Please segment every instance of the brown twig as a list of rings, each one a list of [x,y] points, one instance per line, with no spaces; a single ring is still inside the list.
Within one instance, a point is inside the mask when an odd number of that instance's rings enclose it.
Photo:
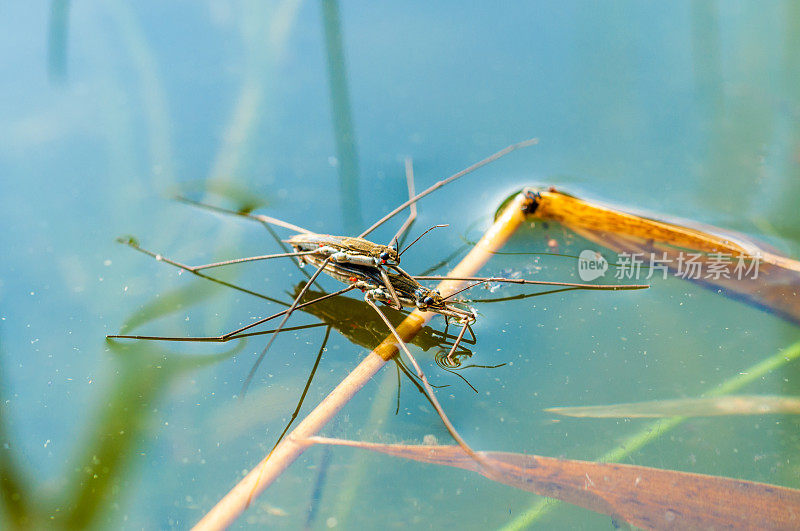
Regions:
[[[271,455],[263,460],[255,467],[196,524],[195,530],[223,529],[228,526],[246,510],[252,499],[256,497],[279,476],[308,446],[306,439],[315,435],[369,380],[390,359],[399,351],[395,338],[391,334],[366,357],[273,451]],[[525,197],[521,194],[513,199],[466,257],[447,276],[467,277],[476,274],[496,251],[500,249],[524,220],[523,208],[526,203]],[[414,310],[397,328],[398,333],[405,342],[410,341],[435,314]],[[464,286],[464,281],[454,280],[445,280],[437,287],[444,297]]]

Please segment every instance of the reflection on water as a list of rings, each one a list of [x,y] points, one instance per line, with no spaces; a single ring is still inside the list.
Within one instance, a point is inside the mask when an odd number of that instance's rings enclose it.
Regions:
[[[57,83],[61,83],[65,81],[67,74],[67,63],[69,16],[70,0],[51,0],[51,6],[48,36],[48,74],[51,82]]]
[[[107,346],[114,357],[115,373],[114,385],[97,403],[100,408],[93,412],[94,420],[81,427],[83,434],[76,454],[69,459],[66,469],[72,471],[60,483],[60,487],[44,504],[38,492],[39,488],[31,484],[27,477],[28,473],[19,463],[21,457],[17,445],[11,443],[12,437],[0,426],[4,447],[1,464],[3,497],[8,519],[21,527],[37,527],[57,525],[69,528],[85,528],[94,524],[123,496],[129,470],[135,465],[142,444],[152,431],[152,413],[156,410],[166,388],[171,382],[205,365],[213,364],[236,354],[244,345],[240,344],[221,354],[197,356],[187,356],[172,352],[151,343],[136,342],[123,345],[110,341]]]
[[[538,135],[542,141],[533,151],[503,159],[420,203],[420,226],[449,223],[450,227],[420,241],[402,260],[410,272],[424,274],[450,266],[470,248],[461,239],[482,232],[502,198],[524,186],[546,183],[629,207],[680,216],[746,233],[790,256],[800,256],[800,145],[798,71],[800,16],[796,3],[742,4],[695,2],[585,6],[574,4],[426,6],[249,1],[194,4],[53,1],[45,4],[11,3],[4,10],[4,83],[0,87],[0,205],[2,376],[0,482],[3,524],[188,528],[266,453],[291,412],[317,351],[323,326],[334,327],[306,404],[316,404],[386,332],[358,297],[335,298],[297,313],[270,353],[244,406],[233,398],[266,339],[254,334],[231,345],[105,342],[104,335],[124,331],[201,335],[236,329],[286,307],[304,276],[288,261],[242,265],[213,273],[220,283],[184,274],[113,242],[121,234],[134,233],[149,247],[188,264],[263,254],[279,249],[269,232],[245,220],[206,214],[165,199],[176,191],[225,199],[321,232],[347,235],[388,211],[407,195],[398,157],[413,155],[419,189],[514,141]],[[454,339],[438,317],[414,342],[427,371],[450,417],[474,447],[586,459],[609,455],[640,464],[800,487],[795,459],[799,420],[788,416],[692,418],[641,438],[651,421],[604,419],[556,422],[541,410],[554,404],[618,404],[698,396],[766,359],[776,361],[799,336],[796,325],[672,278],[642,293],[559,292],[539,297],[512,286],[470,296],[499,302],[478,305],[477,341],[464,347],[462,365],[490,366],[461,372],[478,392],[435,364]],[[607,518],[572,508],[537,513],[538,499],[456,472],[432,470],[337,448],[325,455],[313,448],[246,516],[270,525],[364,527],[411,524],[439,528],[458,520],[467,527],[524,526],[536,519],[545,529],[607,526]],[[422,397],[404,381],[398,408],[395,367],[358,395],[339,416],[338,436],[387,442],[448,438]],[[496,255],[483,272],[548,280],[575,280],[572,262],[530,253],[578,254],[593,244],[557,225],[536,222],[511,239],[507,255]],[[794,356],[741,383],[742,395],[800,395]],[[397,227],[389,223],[374,239],[386,242]],[[632,441],[623,453],[611,451],[621,440]],[[324,279],[318,289],[333,292],[337,284]]]
[[[64,500],[56,505],[50,514],[36,520],[43,522],[54,516],[68,528],[84,528],[94,523],[121,494],[120,489],[125,483],[125,476],[137,455],[137,450],[150,432],[152,423],[150,417],[167,386],[174,379],[186,376],[190,371],[232,356],[242,348],[239,344],[227,352],[214,356],[187,357],[141,342],[123,346],[109,342],[110,351],[118,357],[118,375],[115,388],[111,389],[93,424],[86,432],[87,437],[82,450],[74,460],[75,476],[68,481],[64,493]]]
[[[303,308],[303,311],[314,316],[322,322],[333,327],[351,342],[371,351],[386,338],[389,332],[386,326],[372,308],[363,301],[346,296],[337,296]],[[411,342],[426,352],[432,348],[449,349],[457,335],[436,330],[426,325]],[[396,328],[408,314],[385,305],[381,310]],[[320,297],[326,293],[312,290],[308,290],[303,300],[312,300]],[[296,297],[304,284],[298,284],[291,296]],[[467,337],[461,344],[467,345],[476,343]],[[466,348],[461,348],[458,352],[463,355],[471,354]]]
[[[361,230],[362,221],[359,192],[359,173],[355,131],[353,126],[347,78],[346,66],[338,4],[337,0],[322,0],[321,3],[330,91],[334,135],[336,147],[340,184],[341,206],[344,217],[344,228],[347,233],[355,233]]]

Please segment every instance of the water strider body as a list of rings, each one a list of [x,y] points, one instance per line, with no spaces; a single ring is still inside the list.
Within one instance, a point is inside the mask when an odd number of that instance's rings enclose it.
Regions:
[[[352,285],[366,294],[364,298],[390,305],[399,300],[403,308],[414,308],[439,314],[449,318],[455,318],[460,324],[473,323],[478,319],[474,309],[465,310],[457,306],[458,302],[448,300],[437,291],[422,285],[413,277],[397,266],[392,267],[391,271],[384,273],[375,267],[357,265],[349,263],[324,263],[315,255],[305,255],[300,258],[307,263],[323,267],[323,272],[341,282]],[[387,279],[392,288],[393,294],[386,289],[384,284]]]
[[[298,252],[316,251],[321,256],[330,257],[333,262],[373,267],[384,265],[394,266],[399,265],[399,259],[397,247],[377,244],[363,238],[310,233],[300,233],[283,241],[289,244]]]
[[[331,264],[356,266],[368,268],[379,275],[381,284],[385,287],[392,298],[393,306],[397,309],[402,309],[403,305],[394,289],[384,266],[395,267],[399,266],[399,254],[396,246],[377,244],[363,238],[310,233],[300,233],[284,241],[292,246],[297,253],[301,264],[310,263],[319,266],[324,262]],[[322,271],[332,276],[329,267],[325,267]]]

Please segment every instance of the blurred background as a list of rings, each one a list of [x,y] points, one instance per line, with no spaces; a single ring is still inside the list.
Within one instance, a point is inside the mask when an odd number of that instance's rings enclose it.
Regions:
[[[305,277],[289,259],[234,266],[214,274],[261,297],[191,277],[114,241],[121,235],[135,235],[142,247],[188,264],[280,251],[275,239],[258,224],[205,211],[174,201],[175,194],[230,208],[251,208],[323,233],[356,234],[407,197],[403,160],[412,157],[418,191],[515,141],[538,136],[540,145],[516,152],[421,201],[413,237],[434,223],[448,223],[403,255],[404,268],[416,273],[438,265],[442,274],[478,239],[504,198],[527,185],[548,185],[630,208],[696,220],[747,234],[797,258],[800,252],[800,8],[796,2],[533,2],[510,6],[459,4],[312,1],[146,2],[54,0],[3,5],[0,26],[0,253],[1,524],[184,529],[194,523],[268,452],[290,415],[329,325],[334,329],[300,417],[332,389],[385,333],[358,298],[291,319],[296,326],[320,325],[281,334],[256,375],[246,402],[235,398],[266,336],[226,345],[106,342],[106,333],[216,335],[283,308]],[[645,420],[558,419],[543,407],[696,397],[798,340],[797,327],[770,314],[671,278],[644,292],[583,292],[474,304],[480,313],[470,363],[503,367],[462,370],[478,393],[435,364],[443,323],[438,317],[414,347],[440,398],[457,427],[475,448],[594,460],[652,423]],[[346,449],[311,448],[236,523],[299,528],[417,526],[611,528],[611,518],[566,505],[531,516],[540,499],[470,474]],[[692,419],[624,457],[623,462],[800,487],[798,420],[788,415]],[[325,435],[386,442],[450,441],[438,418],[407,380],[401,388],[398,415],[396,367],[390,365],[325,429]],[[556,256],[498,255],[482,272],[550,280],[575,280],[575,263]],[[520,253],[556,252],[576,255],[588,244],[556,225],[535,223],[516,234],[507,250]],[[797,365],[787,364],[742,389],[748,393],[790,395],[800,392]],[[536,291],[508,287],[474,292],[473,299],[502,299]],[[400,225],[398,219],[370,236],[385,242]],[[322,289],[337,290],[335,281],[322,279]]]

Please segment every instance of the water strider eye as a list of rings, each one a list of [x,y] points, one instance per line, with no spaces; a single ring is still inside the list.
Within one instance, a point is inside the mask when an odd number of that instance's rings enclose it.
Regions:
[[[385,261],[389,260],[390,256],[390,255],[388,252],[384,251],[379,256],[381,260],[385,262]]]
[[[423,303],[426,305],[430,305],[433,304],[434,301],[432,297],[428,296],[423,299]]]

